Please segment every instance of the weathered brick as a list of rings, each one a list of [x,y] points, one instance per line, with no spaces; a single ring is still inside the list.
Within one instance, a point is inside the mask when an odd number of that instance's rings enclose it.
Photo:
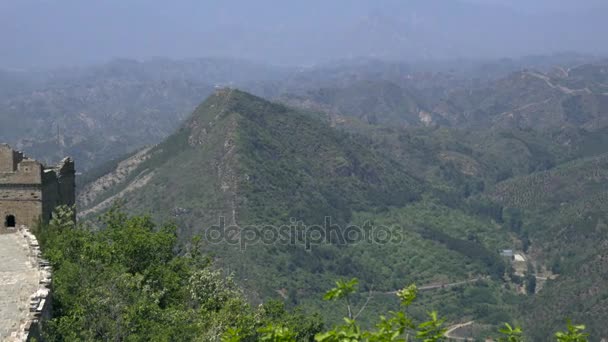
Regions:
[[[39,221],[46,222],[50,219],[52,212],[56,206],[65,204],[72,206],[75,202],[75,173],[74,164],[71,159],[66,158],[56,167],[47,167],[36,161],[28,158],[21,152],[14,151],[7,144],[0,144],[0,232],[14,231],[18,226],[35,227]]]

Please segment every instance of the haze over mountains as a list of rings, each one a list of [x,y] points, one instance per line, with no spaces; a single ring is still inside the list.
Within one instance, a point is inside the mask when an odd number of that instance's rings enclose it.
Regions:
[[[373,124],[394,124],[409,126],[491,127],[495,126],[548,128],[557,127],[574,120],[575,126],[591,128],[603,125],[602,111],[607,83],[603,72],[605,64],[590,64],[596,59],[575,54],[493,61],[482,63],[460,63],[454,62],[410,64],[361,59],[333,63],[313,68],[280,68],[238,60],[209,58],[177,61],[160,59],[144,62],[123,59],[91,67],[0,73],[0,130],[6,141],[42,160],[54,160],[68,154],[78,159],[82,171],[146,145],[158,143],[176,129],[181,121],[217,86],[238,87],[269,99],[274,99],[292,106],[323,112],[333,121],[352,118]],[[584,110],[584,116],[572,116],[576,110]],[[551,69],[557,64],[562,69]]]
[[[176,58],[207,56],[239,57],[267,63],[287,65],[308,65],[339,58],[358,57],[375,57],[412,60],[456,58],[496,58],[570,51],[595,54],[607,52],[605,33],[608,25],[604,19],[606,4],[600,1],[496,1],[416,0],[408,1],[386,0],[382,1],[356,0],[290,2],[262,1],[201,1],[187,0],[172,4],[161,1],[124,1],[114,0],[91,3],[76,1],[5,1],[0,4],[0,44],[3,48],[0,66],[14,68],[100,63],[115,57],[146,58],[157,56]]]
[[[300,331],[302,341],[342,321],[343,308],[320,300],[337,279],[358,278],[361,292],[348,298],[354,306],[365,308],[356,319],[363,328],[373,325],[379,315],[400,308],[395,292],[414,282],[421,289],[418,300],[406,313],[421,321],[429,310],[437,310],[452,328],[449,336],[497,339],[499,327],[506,322],[523,326],[530,341],[549,340],[567,317],[584,324],[594,340],[608,339],[608,121],[608,5],[602,0],[449,0],[221,1],[217,0],[47,1],[0,1],[0,140],[42,161],[51,162],[70,154],[78,167],[78,230],[69,210],[61,210],[40,234],[54,268],[54,318],[47,327],[50,341],[93,340],[221,340],[233,328],[246,328],[249,337],[229,341],[259,341],[265,322]],[[309,244],[314,227],[327,228],[337,234]],[[288,226],[292,235],[267,238],[268,229]],[[390,235],[390,240],[373,240],[378,230]],[[366,240],[345,235],[357,228]],[[219,240],[211,235],[223,226],[225,235]]]

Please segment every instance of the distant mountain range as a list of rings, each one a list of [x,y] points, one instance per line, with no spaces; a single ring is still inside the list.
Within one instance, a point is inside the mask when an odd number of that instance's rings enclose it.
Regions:
[[[347,117],[374,124],[392,123],[404,126],[420,126],[439,125],[455,127],[521,127],[548,128],[566,125],[591,129],[605,124],[602,114],[606,104],[605,62],[584,63],[594,59],[576,55],[559,55],[551,57],[472,63],[407,64],[363,59],[337,62],[314,68],[276,68],[237,60],[207,59],[176,61],[159,59],[143,62],[120,60],[94,67],[21,72],[0,71],[0,134],[4,140],[42,160],[53,161],[70,154],[79,161],[79,169],[85,170],[149,144],[158,143],[172,132],[195,106],[212,92],[215,87],[239,87],[266,98],[275,99],[288,105],[324,113],[337,124]],[[560,68],[550,68],[556,61]]]
[[[348,82],[336,83],[314,90],[284,94],[280,99],[292,105],[326,112],[337,121],[352,117],[370,124],[389,123],[407,126],[431,126],[435,125],[464,128],[531,128],[543,130],[571,127],[592,130],[601,129],[608,124],[605,114],[608,109],[608,64],[600,62],[595,64],[587,64],[571,67],[559,67],[545,72],[529,69],[514,72],[502,77],[467,82],[452,74],[407,73],[400,78],[368,80],[353,78]]]
[[[104,65],[87,68],[72,68],[23,72],[0,72],[0,115],[0,136],[17,148],[27,150],[43,160],[55,160],[69,154],[79,161],[79,170],[86,170],[92,166],[117,157],[147,144],[157,143],[171,133],[185,116],[195,108],[200,101],[209,95],[217,84],[227,85],[238,84],[260,79],[271,80],[283,75],[283,70],[235,60],[202,59],[178,62],[158,59],[144,63],[128,60],[117,60]]]

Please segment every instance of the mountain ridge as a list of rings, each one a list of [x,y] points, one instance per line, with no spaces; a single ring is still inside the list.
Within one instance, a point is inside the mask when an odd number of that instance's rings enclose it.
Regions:
[[[143,162],[130,172],[137,173],[152,165],[167,163],[181,152],[195,153],[195,149],[214,150],[212,164],[216,180],[223,192],[231,194],[231,217],[235,216],[238,188],[244,186],[257,193],[260,187],[270,191],[279,191],[274,194],[281,197],[285,189],[277,186],[268,172],[295,180],[299,187],[310,186],[307,174],[314,175],[320,179],[344,179],[347,185],[363,191],[368,195],[355,199],[366,202],[367,196],[378,196],[377,191],[390,195],[383,201],[388,204],[392,201],[408,201],[418,196],[419,190],[415,190],[410,194],[397,194],[392,188],[404,190],[421,181],[398,171],[391,170],[395,165],[390,166],[376,157],[346,135],[333,130],[320,120],[307,114],[297,112],[283,105],[271,103],[235,89],[219,89],[196,109],[191,117],[186,120],[178,130],[164,142],[147,151]],[[384,186],[380,175],[386,172],[401,174],[399,180],[391,178],[392,186]],[[328,163],[320,167],[304,167],[313,158],[320,158]],[[316,146],[304,146],[314,141],[299,142],[296,138],[309,139],[311,135],[319,137]],[[264,205],[256,203],[262,201],[250,198],[245,202],[261,209]],[[340,140],[350,141],[350,148],[340,147]],[[294,189],[296,197],[304,195],[306,191]],[[284,158],[304,169],[304,171],[283,161]],[[263,173],[256,168],[265,164]],[[318,188],[309,192],[318,193],[322,190]],[[91,201],[81,200],[81,205]],[[290,187],[289,182],[281,186]],[[295,154],[295,160],[291,156],[297,150]],[[337,193],[343,192],[336,188]]]

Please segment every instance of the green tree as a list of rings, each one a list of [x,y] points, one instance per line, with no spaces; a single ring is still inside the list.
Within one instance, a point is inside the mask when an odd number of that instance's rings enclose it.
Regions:
[[[585,329],[585,325],[574,325],[569,319],[567,322],[567,330],[562,332],[557,332],[555,335],[557,342],[587,342],[588,334],[583,332]]]
[[[45,325],[44,338],[49,341],[193,341],[217,341],[222,337],[227,341],[259,341],[268,331],[258,329],[274,324],[278,326],[285,325],[290,334],[302,340],[310,340],[323,328],[319,317],[288,313],[283,306],[269,304],[252,309],[231,277],[214,268],[209,259],[198,253],[178,254],[175,226],[167,225],[156,227],[148,217],[130,217],[114,207],[102,219],[96,229],[74,224],[73,214],[68,207],[60,207],[55,212],[49,225],[39,229],[43,252],[53,266],[53,287],[54,301],[52,319]],[[282,333],[275,336],[288,336]]]
[[[526,281],[526,290],[528,294],[532,294],[532,295],[536,293],[536,277],[534,267],[529,262],[527,266]]]
[[[324,300],[331,301],[344,299],[346,301],[347,309],[347,314],[349,319],[353,319],[353,315],[351,305],[350,295],[356,291],[359,281],[354,278],[349,281],[339,280],[336,283],[336,287],[327,292],[324,297]]]
[[[505,323],[503,328],[499,329],[500,335],[504,335],[498,339],[498,342],[523,342],[523,332],[521,328],[517,326],[513,327],[509,324]]]
[[[436,312],[429,313],[429,320],[421,323],[416,326],[403,310],[398,312],[389,312],[389,316],[381,316],[379,323],[377,323],[374,330],[362,330],[355,319],[349,317],[344,319],[345,324],[337,327],[327,332],[318,334],[315,339],[320,342],[357,341],[384,342],[395,341],[408,341],[416,339],[417,341],[430,342],[443,341],[446,330],[442,327],[444,320],[439,318]],[[348,282],[342,281],[337,282],[336,287],[327,292],[324,298],[328,300],[344,299],[348,308],[351,304],[347,299],[355,290],[355,286],[358,282],[355,278]],[[396,292],[401,304],[404,309],[408,307],[415,300],[417,293],[417,288],[413,284]],[[350,308],[348,310],[349,314],[352,312]]]

